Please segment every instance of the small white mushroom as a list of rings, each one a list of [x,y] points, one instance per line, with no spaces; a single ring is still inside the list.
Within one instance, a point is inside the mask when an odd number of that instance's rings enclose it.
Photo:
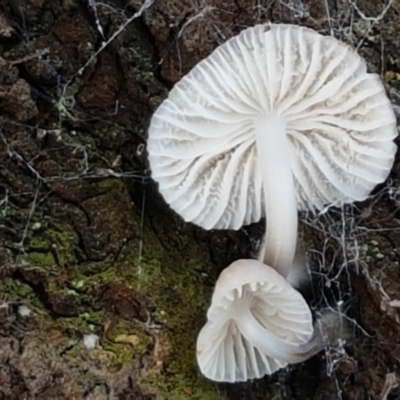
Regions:
[[[95,334],[91,333],[83,335],[83,343],[84,347],[90,350],[95,349],[99,344],[99,336]]]
[[[25,305],[20,305],[18,308],[18,314],[22,317],[28,317],[32,314],[32,310],[30,309]]]
[[[311,313],[303,297],[276,271],[256,260],[237,260],[222,272],[216,284],[211,305],[207,314],[207,322],[200,332],[197,342],[197,359],[201,372],[210,379],[217,381],[235,382],[262,377],[266,374],[271,374],[290,363],[296,363],[304,361],[320,351],[327,344],[318,329],[314,332]]]
[[[395,115],[378,75],[367,73],[366,63],[351,47],[329,36],[323,36],[308,28],[282,24],[268,24],[253,27],[245,30],[222,45],[178,82],[153,116],[149,130],[148,150],[153,179],[158,182],[160,191],[169,205],[186,220],[208,229],[239,229],[242,225],[259,221],[264,214],[267,218],[266,249],[264,261],[286,276],[291,266],[296,246],[297,230],[297,209],[319,209],[328,204],[340,205],[366,199],[373,188],[386,179],[393,164],[396,147],[392,140],[397,136]]]

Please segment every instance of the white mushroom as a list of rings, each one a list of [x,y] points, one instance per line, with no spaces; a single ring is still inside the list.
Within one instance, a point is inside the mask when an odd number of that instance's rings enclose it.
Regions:
[[[210,379],[217,381],[235,382],[262,377],[266,374],[271,374],[290,363],[302,362],[320,351],[327,344],[318,329],[314,334],[311,313],[307,304],[301,295],[276,271],[256,260],[238,260],[223,271],[218,279],[207,315],[208,320],[198,336],[197,345],[197,359],[201,372]]]
[[[385,180],[392,166],[396,149],[393,139],[397,136],[395,116],[378,75],[367,73],[365,61],[349,46],[329,36],[323,36],[308,28],[281,24],[267,24],[249,28],[220,46],[207,58],[201,62],[175,86],[153,116],[149,130],[148,149],[152,177],[158,182],[160,191],[169,205],[186,220],[206,228],[238,229],[243,225],[258,221],[266,213],[267,223],[265,263],[272,266],[286,277],[292,263],[296,245],[297,231],[297,209],[319,209],[327,204],[341,205],[349,202],[365,200],[375,186]]]

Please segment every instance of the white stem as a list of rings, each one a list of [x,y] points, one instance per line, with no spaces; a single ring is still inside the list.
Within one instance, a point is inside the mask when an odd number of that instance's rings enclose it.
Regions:
[[[255,122],[256,139],[258,158],[263,177],[263,186],[265,195],[266,223],[265,254],[260,256],[264,263],[272,267],[286,278],[292,265],[296,248],[298,218],[296,196],[290,164],[285,122],[282,118],[271,116],[263,116]]]
[[[318,330],[314,331],[314,336],[307,342],[303,344],[294,344],[284,340],[270,332],[261,325],[253,315],[246,304],[240,304],[235,309],[235,320],[238,327],[243,336],[255,347],[264,354],[271,357],[291,364],[303,362],[321,351],[327,344]]]

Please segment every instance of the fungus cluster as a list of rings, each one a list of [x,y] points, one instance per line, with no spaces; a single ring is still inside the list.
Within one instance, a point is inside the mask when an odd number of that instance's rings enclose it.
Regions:
[[[313,327],[311,311],[300,293],[289,284],[287,279],[293,265],[297,239],[298,210],[317,210],[327,205],[337,206],[366,199],[374,187],[386,179],[394,162],[396,147],[393,141],[397,134],[395,115],[378,76],[367,72],[366,63],[352,48],[332,37],[323,36],[308,28],[282,24],[265,24],[247,29],[220,46],[179,81],[152,117],[147,147],[153,179],[159,184],[159,190],[171,207],[185,219],[207,229],[236,229],[266,217],[266,233],[259,260],[238,260],[222,272],[216,285],[206,324],[200,333],[197,344],[198,363],[203,374],[216,381],[241,381],[270,374],[290,363],[302,362],[322,349],[327,344]]]

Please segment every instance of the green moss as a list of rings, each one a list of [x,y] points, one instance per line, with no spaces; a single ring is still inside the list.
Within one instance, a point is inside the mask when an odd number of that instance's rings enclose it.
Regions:
[[[204,280],[200,275],[198,271],[202,266],[200,249],[190,248],[180,254],[167,254],[150,228],[145,223],[143,242],[143,253],[141,259],[136,259],[132,267],[136,269],[137,275],[131,282],[150,299],[156,310],[155,318],[164,326],[167,334],[167,343],[163,345],[170,348],[170,354],[161,362],[165,362],[165,374],[151,374],[145,379],[152,387],[156,386],[165,394],[174,395],[174,399],[186,398],[197,399],[218,399],[216,387],[199,376],[196,365],[195,352],[195,346],[197,335],[204,321],[205,313],[211,294],[206,288]],[[191,393],[189,398],[186,392],[189,386]]]
[[[1,287],[1,292],[6,296],[5,300],[10,301],[15,301],[28,300],[32,303],[36,296],[32,288],[28,285],[12,279],[7,278],[7,279],[2,280]]]
[[[112,352],[116,355],[116,359],[119,363],[123,364],[143,355],[146,351],[151,342],[151,338],[144,331],[143,326],[133,321],[119,321],[119,323],[113,327],[111,331],[107,332],[107,338],[102,343],[103,348]]]
[[[48,266],[50,267],[55,265],[55,261],[54,256],[50,253],[52,252],[43,253],[35,252],[31,252],[27,258],[32,265],[47,267]]]
[[[30,233],[29,250],[27,254],[27,261],[36,266],[43,267],[53,266],[57,264],[58,268],[63,268],[76,262],[74,254],[74,247],[77,242],[77,238],[71,227],[52,218],[48,217],[44,217],[40,223],[40,228],[31,229]]]
[[[204,268],[203,262],[205,258],[202,250],[189,242],[180,253],[169,254],[161,244],[150,225],[145,221],[143,226],[140,225],[140,217],[133,212],[121,214],[118,210],[131,210],[129,197],[124,186],[118,182],[110,180],[101,182],[103,189],[108,189],[102,197],[93,199],[100,210],[112,202],[118,201],[119,206],[117,211],[109,213],[106,219],[115,235],[114,239],[118,237],[122,240],[127,235],[132,236],[132,232],[141,233],[122,256],[117,265],[89,278],[91,282],[119,281],[134,288],[148,299],[156,311],[152,318],[164,328],[167,337],[165,346],[170,348],[165,359],[155,359],[154,363],[163,362],[165,373],[156,372],[148,374],[143,380],[143,384],[149,384],[167,396],[173,394],[175,399],[188,398],[186,392],[189,386],[191,390],[190,399],[219,399],[215,386],[199,376],[196,365],[195,346],[197,335],[204,321],[205,313],[211,294],[206,288],[205,279],[198,271]],[[143,242],[142,254],[139,254],[139,239]],[[120,271],[125,271],[121,276]]]
[[[103,261],[78,262],[76,258],[78,241],[77,236],[71,226],[49,217],[43,218],[29,233],[29,245],[24,261],[46,272],[45,288],[50,299],[54,296],[74,296],[79,310],[79,316],[68,318],[58,318],[54,323],[61,329],[76,338],[93,331],[102,337],[101,344],[104,350],[114,354],[116,365],[122,365],[142,356],[147,357],[149,367],[143,370],[139,383],[162,399],[195,399],[208,400],[219,399],[216,386],[202,378],[197,371],[195,352],[196,337],[204,321],[205,313],[211,294],[205,281],[206,276],[198,271],[204,270],[204,250],[187,240],[182,241],[171,236],[173,242],[179,241],[182,247],[179,252],[164,249],[147,220],[142,224],[140,215],[135,212],[126,188],[122,182],[110,179],[96,183],[98,195],[84,202],[83,206],[101,216],[101,226],[105,226],[112,233],[108,245],[110,253]],[[152,323],[160,326],[160,332],[151,337],[145,331],[146,324],[136,320],[120,321],[105,335],[103,334],[108,316],[107,312],[99,302],[99,288],[110,283],[118,283],[139,293],[146,298],[150,306]],[[14,281],[5,288],[9,295],[39,307],[43,307],[29,286]],[[51,317],[43,308],[42,312],[49,321]],[[167,236],[162,242],[169,241]]]

